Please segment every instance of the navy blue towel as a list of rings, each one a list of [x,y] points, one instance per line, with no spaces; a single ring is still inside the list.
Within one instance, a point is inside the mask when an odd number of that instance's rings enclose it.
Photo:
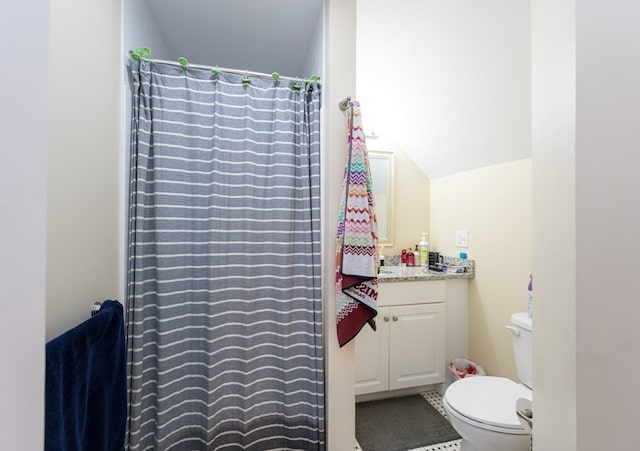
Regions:
[[[124,443],[127,413],[125,337],[124,333],[123,306],[117,301],[105,301],[96,315],[46,344],[46,390],[45,451],[120,451],[124,449]]]

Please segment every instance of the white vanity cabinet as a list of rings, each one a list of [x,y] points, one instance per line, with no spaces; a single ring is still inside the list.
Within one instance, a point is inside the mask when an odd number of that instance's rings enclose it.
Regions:
[[[446,280],[415,281],[388,283],[380,283],[378,297],[377,331],[373,331],[369,326],[365,327],[356,338],[356,395],[408,388],[441,383],[445,381],[446,362],[446,330],[447,326],[446,287]]]

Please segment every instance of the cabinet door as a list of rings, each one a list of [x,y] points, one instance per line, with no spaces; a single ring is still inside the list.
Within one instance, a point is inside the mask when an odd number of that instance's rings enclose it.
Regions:
[[[394,307],[390,308],[391,321],[390,328],[389,371],[390,375],[389,388],[393,390],[415,386],[442,383],[445,379],[445,328],[446,324],[445,317],[446,308],[444,303],[434,303]]]
[[[389,327],[390,321],[389,312],[389,308],[379,308],[376,323],[377,330],[375,332],[366,324],[355,339],[356,380],[355,389],[355,395],[357,395],[389,390]]]

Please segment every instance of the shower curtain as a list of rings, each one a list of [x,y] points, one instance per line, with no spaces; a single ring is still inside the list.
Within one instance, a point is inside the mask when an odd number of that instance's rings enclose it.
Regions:
[[[130,407],[127,440],[129,450],[264,450],[279,449],[324,450],[325,446],[323,341],[320,280],[319,89],[315,83],[303,83],[299,90],[287,82],[253,76],[248,80],[241,75],[143,60],[130,62],[133,95],[130,188],[127,321],[128,372]]]

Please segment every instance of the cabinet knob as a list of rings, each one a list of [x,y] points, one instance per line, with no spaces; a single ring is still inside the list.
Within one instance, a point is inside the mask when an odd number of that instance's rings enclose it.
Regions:
[[[389,317],[388,316],[384,316],[383,318],[385,322],[388,322],[389,321]]]
[[[395,315],[392,317],[393,321],[397,321],[398,319],[399,318]]]

